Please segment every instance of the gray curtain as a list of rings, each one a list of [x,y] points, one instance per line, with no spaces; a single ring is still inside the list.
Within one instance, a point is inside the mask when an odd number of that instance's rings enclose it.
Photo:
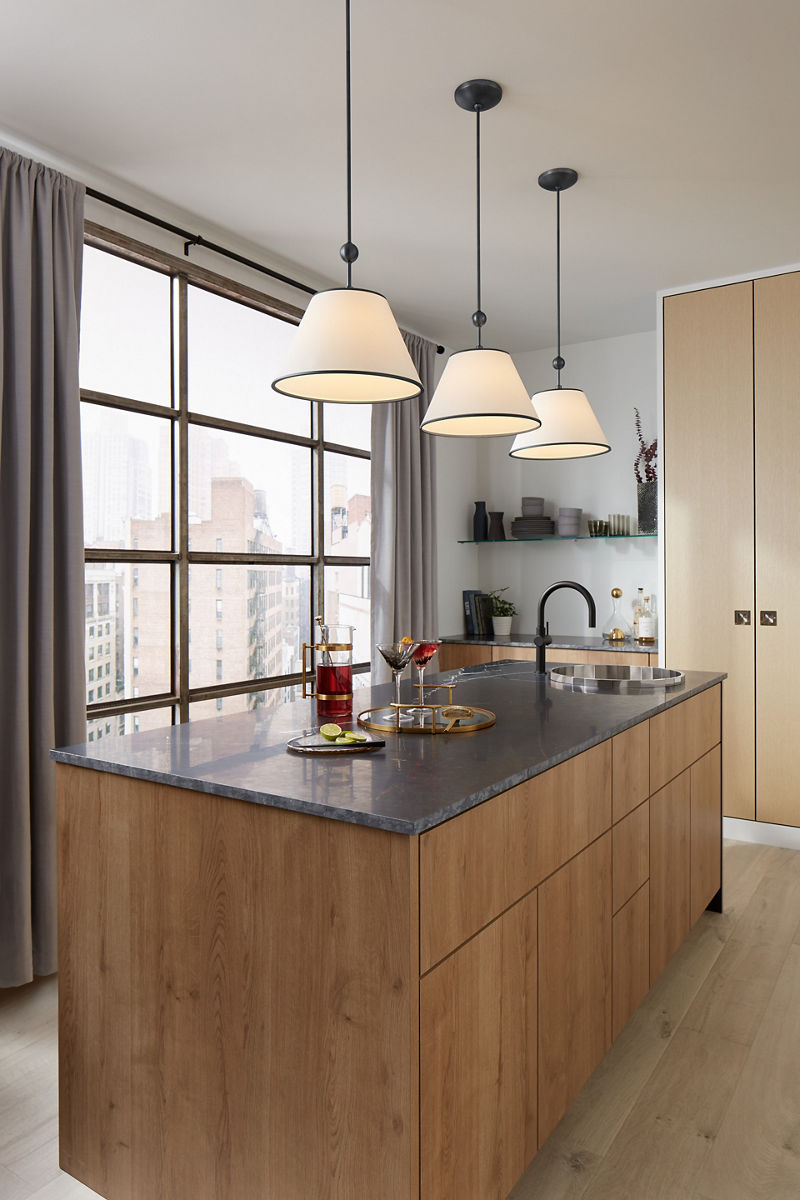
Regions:
[[[435,517],[435,439],[418,428],[432,396],[436,346],[417,335],[402,333],[423,385],[423,393],[417,400],[372,406],[372,445],[371,604],[373,644],[406,636],[437,636],[436,522]],[[392,676],[379,654],[373,648],[372,673],[373,683],[388,681]]]
[[[78,349],[82,256],[84,189],[70,179],[0,147],[0,682],[0,987],[15,986],[56,970],[56,859],[54,770],[47,753],[51,747],[85,741],[83,639],[83,568]]]

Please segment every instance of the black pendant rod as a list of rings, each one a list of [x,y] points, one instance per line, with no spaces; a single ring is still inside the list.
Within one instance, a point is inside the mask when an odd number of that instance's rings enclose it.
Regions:
[[[347,204],[347,239],[340,249],[340,254],[347,266],[347,287],[352,288],[352,265],[358,257],[359,251],[352,239],[352,142],[351,99],[351,35],[350,0],[345,0],[346,46],[346,168],[347,180],[346,184]]]
[[[566,363],[561,354],[561,234],[560,201],[561,191],[570,188],[577,182],[578,176],[577,172],[571,168],[555,168],[542,173],[538,179],[539,186],[548,191],[556,192],[557,208],[556,237],[557,267],[557,355],[553,360],[552,364],[557,373],[557,389],[561,389],[561,372]]]
[[[557,375],[557,388],[561,389],[561,372],[564,362],[561,353],[561,279],[560,220],[560,202],[561,188],[556,190],[557,210],[556,248],[557,252],[557,355],[555,359]]]
[[[476,311],[472,318],[477,330],[477,349],[482,348],[482,329],[486,319],[481,306],[481,167],[480,144],[480,122],[481,112],[480,108],[476,108],[476,240],[477,262],[477,296]]]

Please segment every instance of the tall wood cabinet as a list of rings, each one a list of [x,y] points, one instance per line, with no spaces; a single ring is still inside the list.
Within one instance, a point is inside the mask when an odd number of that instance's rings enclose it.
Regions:
[[[800,605],[800,501],[797,489],[800,442],[800,274],[794,272],[666,297],[663,303],[663,330],[665,618],[663,630],[667,663],[703,670],[726,670],[730,678],[725,691],[723,783],[725,815],[800,826],[800,794],[794,781],[795,698],[791,693],[799,657],[796,634]]]

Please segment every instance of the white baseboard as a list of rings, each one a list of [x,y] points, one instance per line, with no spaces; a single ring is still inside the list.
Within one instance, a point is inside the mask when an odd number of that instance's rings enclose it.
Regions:
[[[727,817],[723,817],[723,836],[733,840],[771,845],[791,849],[800,849],[800,829],[795,827]]]

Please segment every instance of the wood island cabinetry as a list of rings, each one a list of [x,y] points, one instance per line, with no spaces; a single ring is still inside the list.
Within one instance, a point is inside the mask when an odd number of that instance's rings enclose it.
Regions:
[[[62,1167],[110,1200],[211,1200],[355,1200],[503,1200],[612,1043],[692,924],[720,892],[720,685],[716,685],[414,836],[59,763],[60,921],[60,1126]]]

